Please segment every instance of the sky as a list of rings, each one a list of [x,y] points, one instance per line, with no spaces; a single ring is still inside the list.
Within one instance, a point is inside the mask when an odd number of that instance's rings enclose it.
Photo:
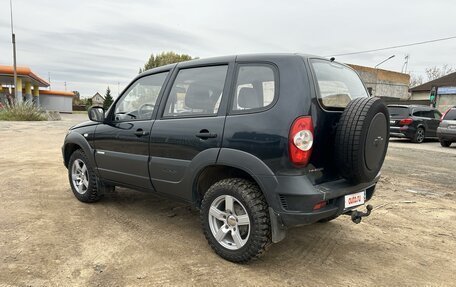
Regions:
[[[113,96],[117,96],[137,74],[150,55],[166,51],[172,51],[202,58],[225,55],[266,52],[295,52],[325,56],[366,50],[448,37],[456,36],[456,24],[454,20],[455,0],[416,1],[324,0],[317,1],[223,0],[164,1],[141,0],[81,0],[77,1],[57,0],[12,0],[14,29],[17,45],[17,66],[28,66],[36,73],[46,79],[50,78],[52,89],[63,90],[76,90],[84,97],[89,97],[99,91],[103,95],[109,85]],[[408,71],[422,76],[427,67],[447,65],[456,68],[456,39],[371,53],[335,57],[337,61],[373,67],[390,56],[396,56],[378,67],[400,72],[403,66],[405,55],[409,55]],[[12,51],[9,0],[1,0],[0,19],[0,65],[12,65]]]

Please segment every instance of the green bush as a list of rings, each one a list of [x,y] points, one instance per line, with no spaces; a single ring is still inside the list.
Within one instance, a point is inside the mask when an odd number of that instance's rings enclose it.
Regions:
[[[7,121],[42,121],[47,120],[47,118],[40,108],[36,107],[30,102],[21,103],[12,105],[7,105],[0,109],[0,120]]]

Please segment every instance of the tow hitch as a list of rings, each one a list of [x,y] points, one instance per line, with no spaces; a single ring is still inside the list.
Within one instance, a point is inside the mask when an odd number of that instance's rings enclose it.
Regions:
[[[351,216],[351,220],[356,224],[358,224],[361,222],[362,218],[362,217],[366,217],[370,215],[373,208],[370,204],[366,206],[366,208],[367,212],[363,212],[355,210],[348,211],[348,212],[344,214],[347,215]]]

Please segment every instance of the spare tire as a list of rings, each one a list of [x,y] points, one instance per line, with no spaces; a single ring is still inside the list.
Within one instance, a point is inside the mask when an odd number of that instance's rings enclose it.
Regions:
[[[382,166],[387,150],[389,139],[389,113],[387,107],[380,98],[374,97],[356,98],[349,102],[341,117],[337,127],[335,139],[335,163],[341,176],[353,183],[368,182],[375,178]]]

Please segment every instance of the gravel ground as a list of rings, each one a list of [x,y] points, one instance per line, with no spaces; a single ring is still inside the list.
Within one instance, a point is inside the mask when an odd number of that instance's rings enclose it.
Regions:
[[[66,170],[62,163],[60,149],[67,128],[87,117],[80,115],[63,115],[63,120],[56,122],[0,122],[0,286],[105,286],[200,285],[269,286],[456,286],[456,203],[455,186],[456,144],[450,148],[443,148],[435,141],[418,145],[402,140],[392,140],[383,170],[383,176],[371,203],[375,208],[371,216],[358,225],[352,224],[348,217],[343,216],[329,223],[313,225],[290,230],[285,240],[272,246],[261,259],[247,265],[237,265],[223,260],[213,253],[202,234],[197,213],[186,205],[148,194],[120,188],[96,204],[82,204],[75,199],[69,187]]]

